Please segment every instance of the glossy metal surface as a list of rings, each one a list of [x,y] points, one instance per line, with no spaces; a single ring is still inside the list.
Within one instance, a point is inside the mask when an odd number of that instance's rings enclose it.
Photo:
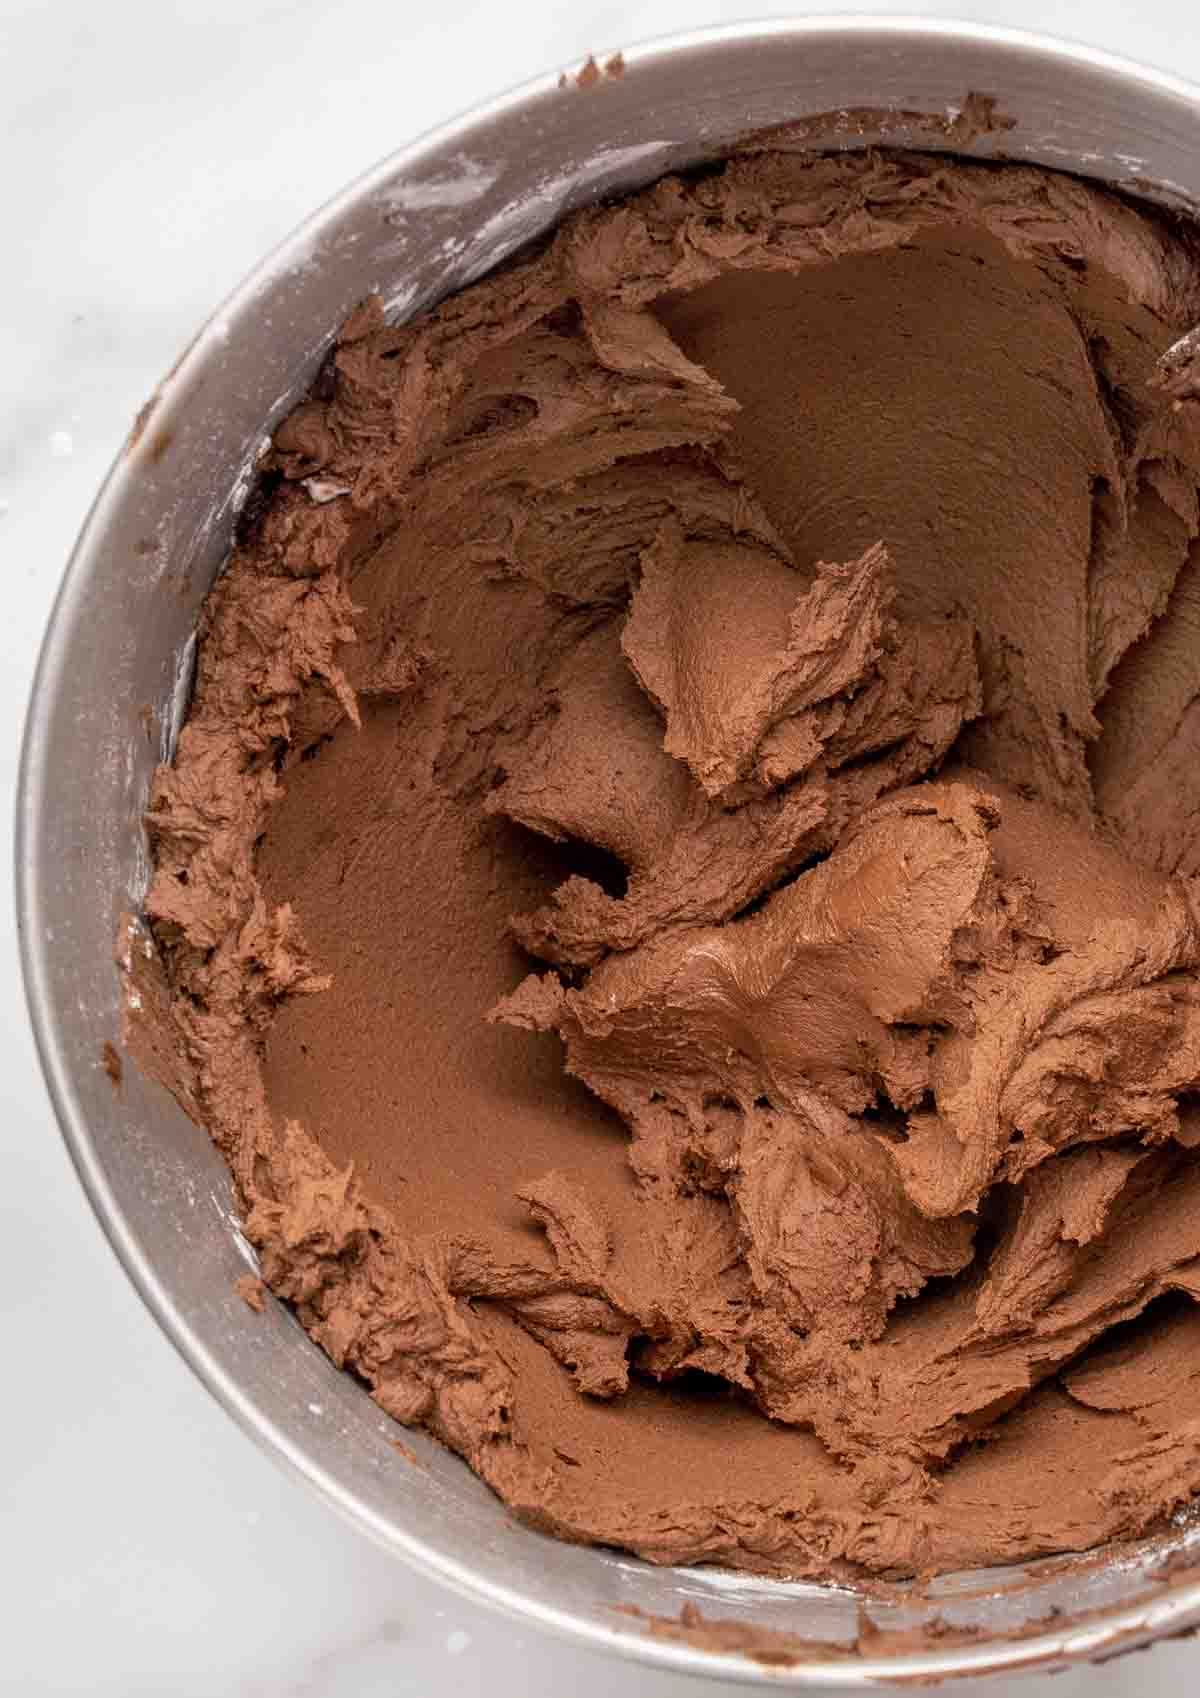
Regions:
[[[77,1168],[103,1226],[143,1298],[193,1369],[248,1431],[378,1541],[463,1592],[573,1639],[681,1669],[782,1685],[841,1686],[1055,1664],[1110,1652],[1200,1622],[1200,1585],[1150,1581],[1168,1553],[1191,1542],[1186,1528],[1073,1575],[1037,1568],[944,1580],[933,1603],[896,1598],[869,1604],[880,1626],[905,1626],[936,1616],[979,1633],[971,1643],[913,1654],[846,1658],[861,1606],[853,1593],[708,1571],[655,1569],[625,1556],[562,1545],[518,1526],[461,1463],[423,1435],[409,1435],[419,1465],[398,1472],[390,1442],[398,1431],[349,1377],[336,1371],[278,1303],[252,1325],[231,1286],[250,1256],[237,1231],[228,1176],[206,1135],[130,1067],[118,1094],[100,1064],[102,1045],[120,1032],[114,941],[121,912],[137,908],[147,872],[140,817],[152,768],[169,746],[186,698],[196,612],[224,557],[264,437],[313,375],[340,319],[374,289],[399,318],[473,278],[573,207],[715,155],[746,131],[844,107],[954,112],[970,90],[993,95],[1017,127],[979,139],[968,151],[1068,168],[1185,206],[1200,205],[1200,92],[1095,52],[1001,30],[890,19],[836,18],[739,26],[624,50],[625,71],[582,88],[552,73],[430,134],[356,182],[268,259],[201,332],[161,387],[98,498],[71,561],[46,638],[27,725],[18,819],[19,916],[29,1004],[51,1093]],[[672,1618],[688,1603],[709,1615],[797,1633],[815,1642],[812,1656],[794,1667],[770,1667],[650,1635],[621,1605]],[[928,147],[937,139],[898,126],[884,139]],[[1054,1627],[1013,1639],[1056,1609]]]

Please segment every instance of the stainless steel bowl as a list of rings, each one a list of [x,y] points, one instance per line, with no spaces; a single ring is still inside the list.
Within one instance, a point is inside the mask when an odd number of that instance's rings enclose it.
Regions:
[[[397,1467],[394,1426],[349,1376],[337,1372],[278,1303],[252,1319],[232,1286],[251,1254],[239,1235],[228,1174],[206,1135],[130,1067],[117,1094],[100,1058],[121,1025],[113,947],[121,911],[138,909],[147,870],[141,817],[152,767],[168,751],[187,697],[196,612],[223,559],[265,435],[312,378],[338,322],[372,289],[399,318],[467,282],[574,207],[720,153],[743,134],[812,114],[867,108],[887,113],[882,140],[1040,162],[1200,208],[1200,90],[1103,54],[1020,33],[963,24],[847,17],[733,26],[624,50],[624,71],[545,76],[435,131],[359,179],[270,257],[202,330],[149,403],[94,506],[67,571],[44,643],[27,723],[18,809],[19,916],[29,1004],[49,1087],[72,1157],[105,1231],[146,1303],[192,1368],[251,1434],[378,1542],[467,1595],[579,1642],[678,1669],[788,1685],[854,1685],[1063,1664],[1141,1643],[1200,1622],[1200,1584],[1186,1578],[1189,1529],[1114,1552],[1083,1572],[1052,1564],[944,1580],[922,1599],[899,1592],[868,1607],[883,1630],[941,1619],[975,1637],[896,1655],[872,1636],[853,1651],[862,1601],[849,1591],[765,1582],[717,1571],[657,1569],[624,1556],[560,1544],[519,1526],[457,1459],[421,1434],[410,1437],[419,1465]],[[770,1665],[649,1631],[645,1616],[677,1619],[682,1608],[811,1641],[800,1662]],[[954,115],[970,91],[992,96],[1016,124],[969,142],[911,114]],[[832,123],[827,146],[863,146],[859,126]]]

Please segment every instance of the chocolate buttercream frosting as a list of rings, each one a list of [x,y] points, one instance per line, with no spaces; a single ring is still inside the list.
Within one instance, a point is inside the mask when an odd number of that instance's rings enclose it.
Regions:
[[[882,151],[827,157],[765,153],[574,216],[530,255],[398,329],[370,302],[347,324],[315,391],[274,434],[263,499],[203,610],[195,701],[149,806],[158,982],[128,1014],[130,1044],[210,1129],[233,1169],[265,1282],[397,1421],[427,1426],[533,1526],[669,1562],[711,1561],[787,1575],[903,1574],[1079,1550],[1153,1525],[1200,1489],[1200,349],[1200,244],[1190,227],[1059,174]]]

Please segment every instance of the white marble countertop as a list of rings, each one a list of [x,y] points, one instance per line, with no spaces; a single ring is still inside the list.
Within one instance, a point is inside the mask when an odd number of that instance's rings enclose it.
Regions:
[[[162,0],[0,0],[5,241],[0,262],[0,556],[8,600],[0,629],[0,686],[9,733],[0,743],[0,782],[12,794],[19,725],[41,631],[74,534],[135,413],[196,326],[269,247],[345,181],[428,126],[537,70],[673,29],[802,7],[722,0],[586,0],[572,10],[528,0],[446,0],[427,8],[396,0],[214,0],[193,7]],[[17,974],[11,900],[3,901],[0,985],[0,1149],[0,1340],[3,1346],[0,1693],[189,1698],[430,1698],[487,1691],[503,1698],[627,1691],[662,1698],[737,1691],[609,1663],[516,1628],[451,1596],[376,1550],[259,1453],[196,1383],[138,1302],[91,1216],[59,1140],[36,1067]],[[1200,79],[1194,0],[1043,0],[962,1],[923,9],[1069,34]],[[1200,1644],[1185,1643],[1054,1679],[988,1683],[993,1698],[1116,1698],[1195,1691],[1200,1683]],[[875,0],[874,11],[915,11]]]

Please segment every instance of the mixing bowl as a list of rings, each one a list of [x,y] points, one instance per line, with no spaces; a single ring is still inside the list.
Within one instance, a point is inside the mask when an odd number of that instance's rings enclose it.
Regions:
[[[153,766],[169,751],[188,697],[198,608],[222,562],[266,436],[314,376],[338,323],[372,290],[398,320],[473,279],[575,207],[720,155],[749,134],[803,119],[792,139],[840,149],[882,141],[1062,167],[1174,205],[1200,207],[1200,90],[1080,46],[972,25],[845,17],[736,26],[652,43],[545,76],[436,130],[365,175],[273,253],[204,327],[143,410],[87,521],[64,580],[41,655],[26,731],[18,815],[19,918],[30,1009],[53,1102],[84,1187],[130,1278],[183,1356],[238,1422],[325,1498],[389,1549],[469,1596],[584,1644],[668,1667],[786,1685],[856,1685],[1065,1664],[1180,1631],[1200,1620],[1200,1582],[1189,1577],[1190,1523],[1087,1563],[1043,1563],[862,1597],[847,1589],[775,1583],[713,1570],[655,1568],[620,1554],[559,1544],[518,1524],[459,1460],[421,1433],[407,1436],[416,1462],[400,1459],[396,1427],[348,1375],[336,1371],[281,1304],[253,1318],[233,1287],[253,1256],[240,1236],[228,1173],[206,1134],[129,1064],[115,1089],[104,1046],[119,1043],[118,919],[138,908],[148,869],[141,819]]]

